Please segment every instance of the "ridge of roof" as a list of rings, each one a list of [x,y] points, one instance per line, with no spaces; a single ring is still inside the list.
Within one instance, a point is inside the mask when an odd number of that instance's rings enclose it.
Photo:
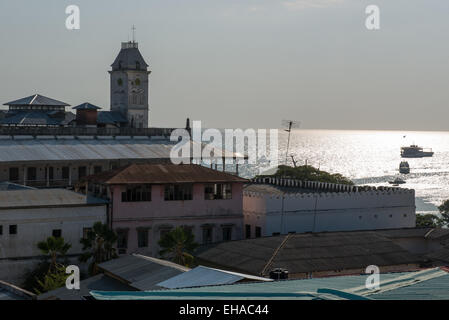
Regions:
[[[178,165],[172,164],[130,164],[123,167],[93,175],[84,178],[84,180],[106,184],[136,184],[143,183],[154,184],[177,183],[190,183],[213,182],[245,182],[248,180],[228,173],[215,170],[196,164],[182,164]]]

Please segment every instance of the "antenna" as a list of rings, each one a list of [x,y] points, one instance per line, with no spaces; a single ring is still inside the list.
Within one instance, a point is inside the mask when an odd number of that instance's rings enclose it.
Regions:
[[[290,141],[291,137],[291,133],[292,129],[294,129],[299,128],[301,123],[299,121],[287,120],[283,120],[282,123],[283,127],[287,129],[284,130],[289,133],[288,136],[287,148],[286,152],[285,165],[287,165],[289,152]]]
[[[132,32],[133,38],[132,42],[135,43],[135,34],[136,28],[134,24],[132,27]]]

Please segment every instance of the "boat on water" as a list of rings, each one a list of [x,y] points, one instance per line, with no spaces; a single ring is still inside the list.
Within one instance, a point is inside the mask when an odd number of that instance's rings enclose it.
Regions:
[[[389,181],[390,184],[395,185],[405,184],[407,182],[402,179],[398,177],[395,180],[391,181]]]
[[[400,164],[399,168],[399,172],[402,174],[409,174],[410,172],[410,167],[408,162],[406,161],[402,161]]]
[[[425,149],[416,145],[411,145],[407,147],[401,147],[401,157],[406,158],[415,158],[428,157],[432,157],[434,153],[431,148],[427,148]]]

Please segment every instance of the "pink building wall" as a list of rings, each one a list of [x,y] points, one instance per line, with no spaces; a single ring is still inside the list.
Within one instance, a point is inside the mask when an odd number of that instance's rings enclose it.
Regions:
[[[171,227],[186,226],[191,227],[197,243],[203,243],[203,225],[212,225],[212,232],[213,242],[223,241],[223,226],[232,226],[232,240],[239,240],[243,238],[243,183],[232,183],[232,199],[226,200],[205,200],[204,189],[206,185],[197,183],[193,187],[193,200],[183,201],[164,201],[164,185],[153,185],[151,192],[151,202],[121,202],[121,195],[126,189],[125,185],[117,185],[111,186],[112,212],[112,226],[114,230],[126,229],[128,234],[127,254],[136,253],[158,256],[159,249],[158,242],[160,238],[160,231]],[[138,228],[148,229],[148,248],[138,248]]]

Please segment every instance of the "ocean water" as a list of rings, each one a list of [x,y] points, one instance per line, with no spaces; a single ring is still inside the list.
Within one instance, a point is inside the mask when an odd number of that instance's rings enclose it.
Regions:
[[[388,186],[388,182],[399,176],[407,182],[400,187],[415,189],[417,213],[438,213],[437,206],[449,197],[449,132],[418,132],[396,131],[351,131],[329,130],[293,130],[291,137],[289,154],[293,154],[299,166],[306,163],[333,173],[340,173],[348,177],[357,185]],[[399,164],[403,160],[400,155],[400,147],[409,145],[416,144],[425,148],[432,148],[435,153],[433,157],[410,159],[404,159],[410,163],[411,172],[407,175],[398,174]],[[288,133],[279,130],[279,158],[281,164],[285,163],[286,149]],[[251,177],[255,175],[259,165],[247,165],[242,168],[241,174],[247,177]],[[290,157],[288,164],[292,164]]]

